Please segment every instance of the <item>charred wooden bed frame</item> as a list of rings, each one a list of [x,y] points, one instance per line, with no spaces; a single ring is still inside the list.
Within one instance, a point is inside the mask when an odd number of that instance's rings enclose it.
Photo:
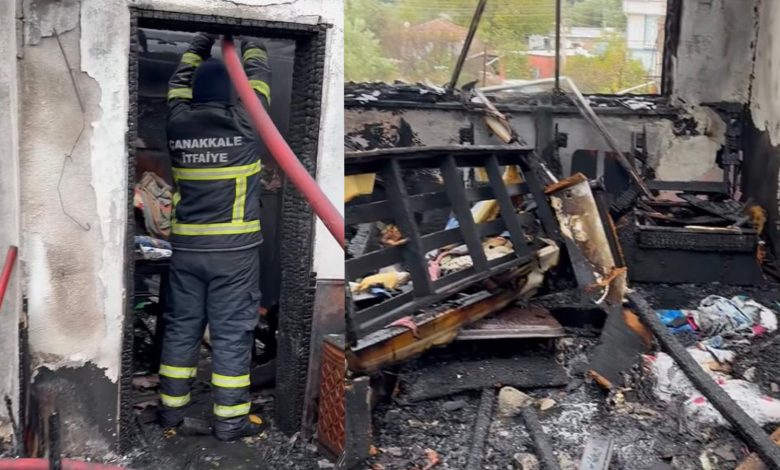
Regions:
[[[347,279],[354,280],[396,263],[402,263],[411,275],[412,290],[359,310],[353,303],[347,310],[347,345],[354,344],[358,339],[383,328],[392,322],[454,294],[473,284],[530,261],[540,244],[539,235],[557,239],[558,227],[541,186],[529,162],[533,149],[500,146],[434,147],[398,148],[346,153],[345,175],[376,173],[383,185],[386,198],[346,205],[346,226],[393,220],[406,240],[403,244],[384,248],[347,260],[345,264]],[[435,280],[430,280],[425,253],[444,246],[465,243],[472,258],[473,266]],[[438,169],[443,180],[443,190],[409,195],[402,174],[403,170]],[[449,207],[459,223],[459,227],[422,235],[415,221],[414,214]],[[489,262],[483,250],[481,238],[509,231],[514,252]],[[475,224],[470,210],[472,202],[495,199],[500,210],[500,217],[487,223]],[[464,186],[461,168],[485,168],[488,178],[488,184],[469,188]],[[522,176],[522,183],[505,184],[499,168],[505,165],[518,165]],[[512,202],[514,195],[532,199],[536,206],[534,210],[518,214]]]

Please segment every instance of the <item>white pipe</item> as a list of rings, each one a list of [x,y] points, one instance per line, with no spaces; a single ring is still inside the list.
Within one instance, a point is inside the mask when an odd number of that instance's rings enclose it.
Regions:
[[[620,95],[636,90],[655,84],[655,81],[651,81],[646,83],[626,89],[619,91],[614,94],[619,95]]]
[[[530,86],[545,84],[550,83],[554,83],[554,78],[547,78],[543,79],[531,80],[524,83],[517,84],[497,85],[489,87],[483,87],[479,88],[479,91],[486,93],[503,91],[510,90],[514,90]],[[560,79],[563,79],[567,77],[561,76]]]

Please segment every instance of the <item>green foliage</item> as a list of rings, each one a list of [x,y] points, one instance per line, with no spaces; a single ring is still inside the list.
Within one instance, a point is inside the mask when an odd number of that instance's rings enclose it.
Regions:
[[[626,26],[626,17],[623,11],[622,0],[585,0],[574,3],[572,6],[564,8],[563,13],[564,23],[568,26],[603,27],[615,28],[618,30],[624,30]]]
[[[362,15],[345,15],[344,36],[344,68],[345,80],[358,82],[365,81],[391,81],[396,78],[398,73],[394,63],[391,59],[383,56],[383,51],[379,40],[369,26],[367,19]],[[367,0],[347,0],[347,8],[351,11],[360,11],[369,13],[368,17],[374,22],[374,27],[377,27],[378,15],[370,15],[373,9],[375,14],[382,5],[375,1]]]
[[[648,81],[647,72],[640,61],[630,57],[625,41],[622,37],[616,35],[611,37],[603,53],[594,57],[577,56],[567,57],[563,72],[566,76],[570,77],[583,93],[614,93],[635,86],[640,85]]]
[[[440,18],[453,23],[457,28],[468,29],[478,0],[346,0],[345,19],[345,79],[352,81],[390,81],[425,82],[444,85],[449,79],[460,49],[447,27],[438,35],[434,32],[421,37],[408,31],[415,26]],[[500,65],[507,78],[532,78],[525,52],[531,35],[551,35],[555,27],[555,0],[489,0],[470,54],[473,58],[466,62],[460,84],[483,77],[483,59],[478,55],[486,49],[491,56],[498,56]],[[639,61],[630,59],[623,36],[616,35],[610,39],[603,53],[595,57],[566,57],[564,73],[570,76],[588,93],[612,93],[647,81],[646,72]],[[569,26],[611,27],[621,31],[625,29],[626,20],[622,10],[622,0],[565,0],[563,5],[564,23]],[[500,70],[487,66],[488,76],[495,76]]]

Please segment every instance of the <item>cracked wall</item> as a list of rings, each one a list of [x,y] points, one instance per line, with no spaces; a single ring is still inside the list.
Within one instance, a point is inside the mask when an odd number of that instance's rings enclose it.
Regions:
[[[18,122],[17,37],[16,33],[21,11],[14,1],[0,2],[0,60],[4,64],[0,69],[0,196],[3,205],[0,211],[0,259],[4,261],[7,247],[11,245],[19,246],[20,240],[20,216]],[[0,365],[0,397],[10,397],[17,414],[19,405],[18,354],[18,324],[21,312],[21,263],[17,261],[0,312],[4,327],[0,329],[0,357],[4,358]],[[0,438],[11,435],[11,424],[4,405],[0,409]]]
[[[134,0],[22,0],[24,57],[19,63],[19,132],[9,132],[19,139],[19,185],[21,221],[21,254],[24,289],[28,304],[35,398],[43,410],[52,410],[51,390],[88,388],[101,391],[91,396],[72,394],[83,402],[55,401],[74,428],[84,430],[91,437],[84,442],[66,441],[64,451],[103,457],[116,440],[123,315],[126,300],[124,288],[127,203],[127,164],[128,62],[131,6],[160,10],[311,24],[322,22],[334,24],[328,35],[323,105],[329,106],[322,116],[317,179],[339,207],[343,198],[341,155],[343,118],[332,103],[340,103],[343,90],[341,76],[342,11],[326,0],[256,1]],[[323,226],[316,227],[315,264],[320,278],[340,279],[344,265]],[[0,72],[0,110],[13,109],[13,104],[4,98],[3,90],[14,82],[5,76],[10,68]],[[72,76],[83,99],[83,116],[55,31],[73,70]],[[13,239],[12,222],[0,229],[0,241]],[[0,191],[13,191],[13,178],[0,177]],[[10,57],[13,40],[0,46],[2,58]],[[2,375],[16,375],[18,368],[11,364],[0,369]],[[13,169],[14,159],[1,157],[2,169]],[[12,120],[0,116],[0,131],[5,133]],[[2,9],[3,26],[11,22]],[[83,123],[85,130],[74,147]]]

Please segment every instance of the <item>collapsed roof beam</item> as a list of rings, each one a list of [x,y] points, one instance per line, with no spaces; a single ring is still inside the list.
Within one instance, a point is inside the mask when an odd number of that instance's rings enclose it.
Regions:
[[[487,0],[480,0],[471,21],[470,27],[463,46],[457,61],[450,81],[447,88],[451,90],[455,88],[465,62],[468,53],[474,38],[487,2]]]

